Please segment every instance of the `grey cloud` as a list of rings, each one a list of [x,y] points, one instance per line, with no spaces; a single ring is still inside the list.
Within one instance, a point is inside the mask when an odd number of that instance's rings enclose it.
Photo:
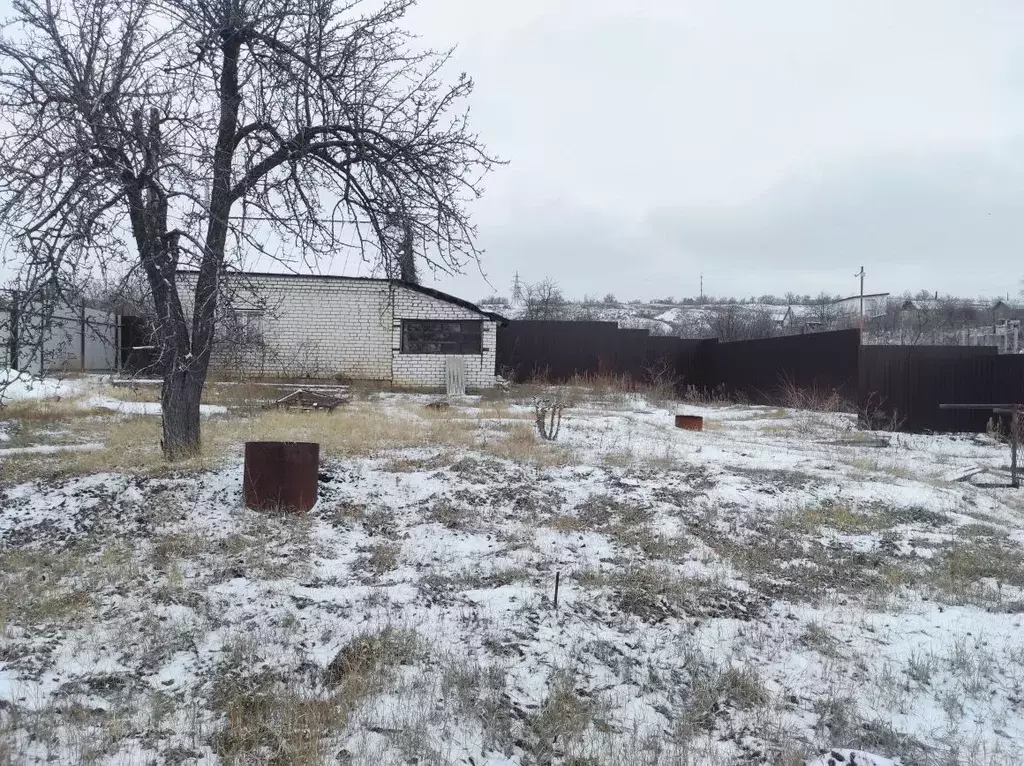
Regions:
[[[880,155],[795,176],[764,194],[737,206],[656,208],[639,220],[565,202],[517,208],[505,217],[490,216],[481,225],[481,239],[488,248],[485,264],[497,289],[503,292],[516,269],[528,280],[551,275],[573,294],[614,292],[623,296],[695,295],[703,272],[710,293],[744,295],[772,292],[854,292],[853,272],[866,265],[871,289],[894,292],[924,288],[966,294],[1016,293],[1024,268],[1020,255],[1024,239],[1024,155],[1011,150],[1001,154]]]
[[[763,271],[761,278],[776,282],[771,272],[839,273],[865,263],[873,270],[879,289],[911,289],[933,285],[940,290],[976,292],[1003,292],[1008,282],[1015,287],[1023,267],[1019,252],[1024,241],[1024,174],[1021,162],[982,153],[932,156],[882,156],[794,178],[764,195],[741,206],[708,210],[662,209],[650,215],[650,225],[671,249],[687,253],[702,263],[728,263],[737,268]]]

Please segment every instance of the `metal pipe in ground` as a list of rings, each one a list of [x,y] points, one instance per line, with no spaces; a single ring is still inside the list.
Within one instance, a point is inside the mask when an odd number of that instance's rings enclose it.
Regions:
[[[246,442],[243,483],[243,492],[246,507],[255,510],[279,510],[297,513],[307,512],[317,503],[318,494],[319,444],[300,442]]]

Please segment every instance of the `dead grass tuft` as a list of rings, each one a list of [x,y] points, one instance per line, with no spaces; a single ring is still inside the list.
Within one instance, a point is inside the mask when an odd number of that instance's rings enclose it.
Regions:
[[[0,410],[0,421],[17,421],[41,424],[62,423],[104,415],[110,415],[109,411],[104,409],[83,407],[79,397],[60,398],[56,397],[44,399],[24,399],[4,403]]]
[[[571,463],[571,453],[566,449],[550,442],[542,441],[538,436],[535,426],[522,421],[512,421],[495,427],[498,433],[502,434],[501,438],[483,438],[476,443],[476,448],[485,453],[498,458],[524,464],[545,467],[559,467]]]
[[[330,755],[329,736],[342,728],[346,720],[345,710],[340,700],[332,696],[324,698],[313,696],[276,672],[264,669],[250,674],[231,666],[219,668],[213,684],[212,709],[221,715],[222,725],[211,738],[210,745],[216,756],[227,764],[246,764],[258,762],[270,764],[315,764],[325,762]]]
[[[15,549],[0,553],[0,591],[4,594],[0,601],[0,636],[9,625],[28,626],[65,626],[84,620],[95,604],[88,583],[80,576],[87,570],[86,553],[82,550],[58,552]]]
[[[798,640],[801,645],[818,652],[824,656],[829,657],[837,657],[837,647],[838,643],[831,631],[819,622],[813,620],[808,622]]]
[[[866,533],[888,529],[898,522],[892,515],[883,510],[862,511],[854,509],[846,504],[827,501],[817,505],[805,506],[781,515],[778,520],[779,526],[784,529],[810,533],[820,528],[830,528],[841,532],[853,534]]]
[[[539,709],[527,718],[526,725],[531,753],[536,763],[550,763],[554,757],[573,749],[591,727],[601,727],[598,717],[601,709],[594,698],[582,695],[576,690],[574,674],[567,671],[556,671],[551,678],[547,697]],[[587,762],[573,759],[573,763],[583,764]]]
[[[667,617],[680,617],[687,609],[697,607],[702,595],[712,587],[711,583],[703,579],[682,577],[669,567],[653,565],[628,568],[624,570],[583,570],[575,576],[583,587],[611,589],[612,600],[621,611],[652,623],[659,622]]]
[[[363,556],[356,562],[355,567],[368,573],[372,577],[378,577],[397,568],[398,560],[401,549],[401,545],[390,543],[378,543],[361,549]]]
[[[347,697],[364,696],[372,689],[375,682],[379,684],[381,675],[401,665],[412,664],[420,655],[420,640],[416,633],[410,630],[388,626],[375,633],[364,633],[355,637],[340,650],[326,669],[326,683],[333,687],[343,687]]]
[[[925,584],[957,600],[973,601],[979,599],[983,602],[1000,601],[1002,586],[1024,587],[1024,554],[1018,549],[997,539],[987,538],[976,538],[971,540],[961,541],[937,554],[930,562],[929,576]]]

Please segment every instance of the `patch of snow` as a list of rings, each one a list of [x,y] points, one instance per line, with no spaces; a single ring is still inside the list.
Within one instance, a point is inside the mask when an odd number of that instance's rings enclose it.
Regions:
[[[94,396],[82,400],[80,404],[84,408],[94,408],[107,409],[121,414],[132,415],[160,415],[162,405],[158,402],[144,402],[124,401],[104,396]],[[227,414],[227,406],[203,404],[200,408],[200,414],[206,416]]]
[[[863,751],[844,749],[837,749],[807,762],[806,766],[900,766],[901,760],[894,760]]]
[[[7,368],[0,368],[0,403],[32,399],[43,399],[59,397],[68,397],[80,394],[89,383],[80,379],[71,380],[47,377],[41,378],[33,376],[29,373]]]
[[[14,448],[6,448],[0,449],[0,459],[6,456],[29,454],[50,454],[65,451],[75,452],[80,451],[92,451],[102,449],[104,445],[100,443],[86,443],[84,444],[69,444],[43,445]]]

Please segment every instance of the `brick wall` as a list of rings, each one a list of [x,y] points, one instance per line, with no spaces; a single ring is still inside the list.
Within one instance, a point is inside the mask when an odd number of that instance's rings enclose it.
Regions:
[[[238,308],[263,310],[259,343],[242,349],[225,337],[217,346],[213,366],[222,369],[241,369],[270,376],[328,378],[342,375],[354,379],[388,381],[403,387],[442,387],[445,382],[445,355],[410,355],[401,353],[401,319],[480,319],[484,317],[468,309],[380,280],[254,275],[239,279],[226,290],[222,303]],[[465,355],[467,385],[474,388],[493,386],[495,370],[496,323],[485,320],[483,330],[483,355]],[[187,316],[191,314],[190,294],[194,289],[195,275],[178,274]]]
[[[479,314],[466,308],[408,289],[398,288],[396,294],[392,344],[393,354],[393,381],[396,386],[432,386],[443,387],[445,383],[445,369],[448,356],[427,354],[402,354],[401,349],[401,319],[476,320],[483,319],[482,355],[460,355],[465,362],[467,386],[471,388],[492,388],[495,382],[496,350],[496,323],[485,319]]]

